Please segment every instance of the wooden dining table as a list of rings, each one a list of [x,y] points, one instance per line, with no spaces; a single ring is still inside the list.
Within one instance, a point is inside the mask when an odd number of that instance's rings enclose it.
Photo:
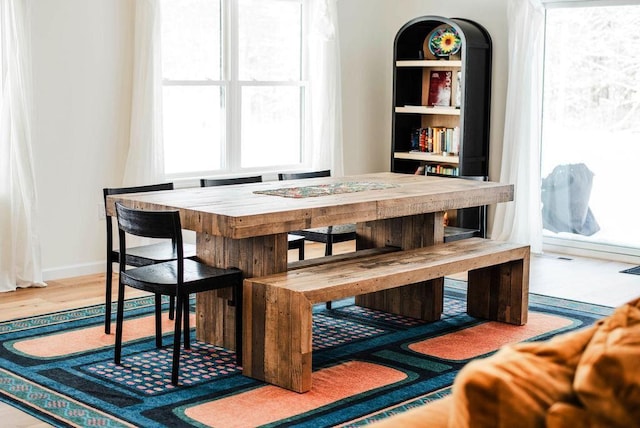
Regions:
[[[167,191],[107,196],[107,211],[115,216],[115,201],[132,208],[152,210],[179,210],[183,229],[196,231],[197,255],[201,261],[214,266],[240,268],[246,278],[281,272],[288,270],[288,248],[287,233],[302,229],[349,223],[357,224],[356,250],[396,245],[402,249],[420,248],[444,242],[444,213],[449,210],[488,205],[514,200],[514,185],[445,177],[403,174],[384,172],[340,177],[327,177],[285,181],[275,181],[218,187],[186,188]],[[230,304],[231,289],[199,293],[196,304],[196,339],[235,350],[235,307]]]

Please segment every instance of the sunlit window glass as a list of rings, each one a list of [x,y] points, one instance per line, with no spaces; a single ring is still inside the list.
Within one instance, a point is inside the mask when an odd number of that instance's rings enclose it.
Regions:
[[[221,34],[220,1],[210,0],[162,0],[161,6],[162,20],[162,60],[163,78],[171,80],[221,80]]]
[[[301,88],[295,87],[260,87],[244,87],[242,93],[242,167],[246,168],[266,166],[273,164],[275,155],[278,163],[293,164],[300,162],[301,115]]]
[[[238,46],[239,80],[299,80],[301,76],[301,6],[300,2],[283,1],[239,0],[239,41]]]
[[[637,161],[640,157],[640,31],[640,6],[608,6],[547,9],[544,84],[542,155],[541,169],[544,229],[546,236],[583,242],[640,248],[640,228],[631,226],[626,219],[636,210],[635,185],[638,181]]]

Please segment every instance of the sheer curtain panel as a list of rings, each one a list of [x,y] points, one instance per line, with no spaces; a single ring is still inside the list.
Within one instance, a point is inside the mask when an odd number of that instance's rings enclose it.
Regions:
[[[0,201],[0,291],[12,291],[18,287],[45,286],[42,277],[40,247],[37,229],[37,202],[31,142],[32,89],[29,35],[29,13],[27,0],[0,0],[0,27],[4,62],[2,69],[2,97],[0,104]]]
[[[308,69],[310,88],[310,127],[312,154],[312,170],[330,169],[335,177],[343,175],[343,151],[342,128],[341,93],[340,75],[341,71],[336,0],[310,0],[308,10],[311,15],[308,20],[310,24],[309,39]]]
[[[545,12],[539,0],[508,0],[508,81],[503,149],[500,182],[514,184],[515,188],[514,202],[497,205],[494,218],[492,238],[530,245],[532,252],[538,253],[542,252],[542,231],[540,181],[540,147],[544,33]]]
[[[160,29],[160,0],[135,0],[134,30],[134,43],[131,116],[129,148],[123,179],[123,186],[136,186],[162,182],[164,178],[164,168],[162,134],[162,118]]]

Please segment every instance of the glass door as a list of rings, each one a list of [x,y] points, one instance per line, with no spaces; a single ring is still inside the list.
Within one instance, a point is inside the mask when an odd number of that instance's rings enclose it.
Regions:
[[[541,164],[544,241],[556,245],[635,255],[640,254],[640,218],[637,214],[640,204],[640,86],[640,6],[624,6],[552,8],[547,10],[545,46],[545,59]]]

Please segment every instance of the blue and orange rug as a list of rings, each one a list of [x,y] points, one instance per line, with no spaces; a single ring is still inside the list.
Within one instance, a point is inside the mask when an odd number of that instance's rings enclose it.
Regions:
[[[128,300],[122,366],[113,365],[113,335],[104,335],[102,324],[104,307],[100,305],[0,323],[0,400],[19,408],[54,426],[159,427],[350,426],[359,426],[446,396],[454,378],[462,366],[472,359],[489,355],[506,343],[547,339],[557,334],[581,328],[612,312],[611,308],[531,295],[529,324],[521,327],[475,319],[465,314],[465,283],[449,280],[446,287],[445,312],[440,322],[427,323],[357,307],[349,300],[337,303],[331,311],[319,305],[314,312],[314,388],[306,394],[294,393],[242,376],[233,352],[195,341],[191,351],[182,352],[180,387],[174,387],[169,383],[172,324],[165,322],[167,348],[156,350],[153,338],[152,297]]]

